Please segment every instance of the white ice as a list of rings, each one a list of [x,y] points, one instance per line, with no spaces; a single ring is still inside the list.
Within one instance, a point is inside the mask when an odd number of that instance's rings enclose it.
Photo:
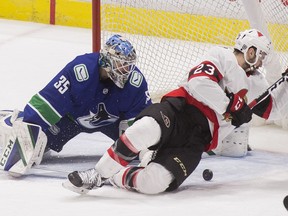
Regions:
[[[101,215],[127,215],[148,216],[158,215],[237,216],[283,216],[288,214],[283,205],[283,199],[288,193],[288,132],[276,126],[269,126],[253,127],[250,132],[250,144],[253,149],[246,158],[236,158],[214,157],[203,159],[195,171],[177,191],[153,196],[144,195],[122,190],[107,186],[92,191],[87,195],[81,196],[62,188],[61,184],[65,179],[66,173],[73,170],[91,168],[107,148],[111,145],[111,141],[100,134],[88,135],[81,135],[66,145],[64,149],[60,154],[52,153],[45,157],[40,170],[34,169],[32,175],[18,179],[12,177],[0,171],[0,214],[11,216],[44,216],[59,215],[64,216]],[[22,109],[32,95],[38,91],[59,71],[71,60],[77,55],[91,51],[91,30],[87,29],[55,26],[16,21],[0,20],[0,109]],[[214,178],[209,182],[202,180],[202,172],[206,167],[214,171]],[[42,169],[59,170],[53,172]]]

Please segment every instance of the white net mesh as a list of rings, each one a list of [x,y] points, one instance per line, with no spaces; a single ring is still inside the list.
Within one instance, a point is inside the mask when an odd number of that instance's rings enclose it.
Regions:
[[[175,88],[180,81],[185,78],[187,73],[193,65],[197,58],[204,54],[208,47],[215,44],[227,46],[232,46],[239,31],[250,28],[250,24],[248,20],[247,12],[244,8],[241,0],[180,0],[182,1],[169,0],[101,0],[101,15],[102,45],[112,33],[119,33],[127,37],[132,42],[136,49],[138,56],[138,65],[145,75],[148,81],[150,93],[154,99],[158,96]],[[261,5],[262,10],[274,47],[279,59],[282,69],[287,65],[287,49],[288,19],[287,21],[288,8],[281,2],[286,0],[262,0]]]

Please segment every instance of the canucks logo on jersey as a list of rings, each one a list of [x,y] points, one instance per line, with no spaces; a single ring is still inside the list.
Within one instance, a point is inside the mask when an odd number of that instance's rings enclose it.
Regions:
[[[90,111],[90,115],[79,117],[77,120],[83,127],[91,129],[106,126],[115,122],[119,119],[119,117],[111,114],[109,113],[108,112],[106,108],[104,103],[99,103],[98,106],[98,110],[96,114],[95,114]]]

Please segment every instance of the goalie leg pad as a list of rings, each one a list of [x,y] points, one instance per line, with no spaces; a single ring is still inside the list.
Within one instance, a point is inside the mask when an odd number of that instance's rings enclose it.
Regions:
[[[115,187],[138,191],[138,192],[146,194],[157,194],[165,191],[170,185],[174,178],[172,174],[163,166],[157,163],[152,162],[146,167],[128,167],[121,170],[109,179],[110,183]]]
[[[20,176],[26,173],[32,166],[34,164],[38,165],[41,161],[44,153],[47,142],[47,137],[42,131],[40,126],[20,121],[15,121],[7,143],[4,148],[0,160],[0,169],[8,171],[15,176]]]
[[[233,130],[222,142],[213,152],[217,155],[231,157],[243,157],[247,155],[248,148],[249,132],[249,124],[245,124]]]
[[[18,121],[22,121],[23,117],[23,112],[17,110],[11,111],[13,110],[0,110],[0,147],[3,149],[8,142],[8,139],[12,132],[13,124],[16,120]]]

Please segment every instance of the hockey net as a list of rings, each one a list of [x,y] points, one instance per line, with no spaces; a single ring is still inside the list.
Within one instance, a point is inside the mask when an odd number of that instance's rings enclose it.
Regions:
[[[109,36],[114,33],[119,33],[131,40],[136,49],[138,56],[138,65],[145,75],[149,85],[149,89],[153,100],[156,101],[165,93],[176,87],[184,79],[196,60],[205,53],[208,48],[215,45],[233,46],[236,37],[239,32],[245,29],[253,27],[268,33],[274,48],[274,63],[267,72],[267,78],[271,83],[281,76],[281,72],[288,66],[288,21],[287,17],[288,11],[288,0],[239,0],[151,0],[101,0],[101,44],[103,44]]]

